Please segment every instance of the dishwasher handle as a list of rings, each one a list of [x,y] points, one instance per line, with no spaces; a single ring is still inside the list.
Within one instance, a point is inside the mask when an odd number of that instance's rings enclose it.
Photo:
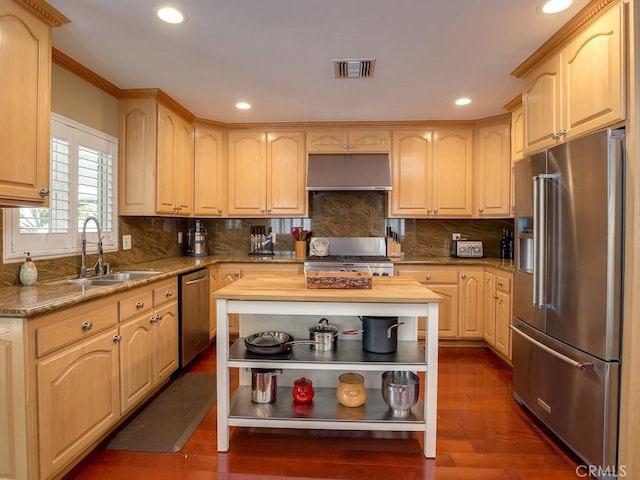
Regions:
[[[206,276],[204,276],[197,279],[185,282],[185,286],[187,286],[205,281],[208,279]]]

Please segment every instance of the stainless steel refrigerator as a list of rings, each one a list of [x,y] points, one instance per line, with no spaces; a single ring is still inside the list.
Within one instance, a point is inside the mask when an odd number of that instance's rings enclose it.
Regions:
[[[561,144],[517,162],[515,168],[516,220],[514,291],[512,334],[513,387],[515,399],[536,416],[602,478],[614,478],[617,463],[623,268],[623,219],[624,129],[608,129]]]

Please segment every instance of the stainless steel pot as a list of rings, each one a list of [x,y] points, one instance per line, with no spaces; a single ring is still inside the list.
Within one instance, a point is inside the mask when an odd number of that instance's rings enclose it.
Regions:
[[[384,400],[393,412],[393,416],[402,417],[408,416],[412,407],[417,403],[419,394],[419,378],[415,373],[408,371],[385,371],[382,375],[382,395]]]
[[[309,339],[313,341],[311,345],[311,349],[319,351],[331,351],[336,350],[339,331],[337,327],[329,324],[328,318],[321,318],[318,323],[310,326],[309,329]]]
[[[251,400],[255,403],[271,403],[276,401],[277,387],[277,375],[283,372],[281,369],[261,369],[256,368],[250,369],[251,373]]]
[[[368,351],[374,353],[391,353],[396,351],[397,347],[397,328],[405,322],[398,322],[398,317],[361,316],[361,320],[363,325],[363,333],[362,340],[363,348]]]

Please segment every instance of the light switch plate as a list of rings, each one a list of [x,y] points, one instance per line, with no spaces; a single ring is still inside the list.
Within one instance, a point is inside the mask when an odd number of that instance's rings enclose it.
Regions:
[[[123,250],[128,250],[132,248],[132,240],[131,235],[123,235],[122,240],[122,246]]]
[[[452,236],[452,240],[460,240],[461,238],[461,234],[459,233],[453,233]]]

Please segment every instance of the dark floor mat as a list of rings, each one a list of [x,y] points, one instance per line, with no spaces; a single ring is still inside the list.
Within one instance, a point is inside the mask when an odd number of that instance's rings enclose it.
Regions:
[[[205,416],[215,403],[216,399],[216,378],[214,374],[196,373],[186,373],[175,380],[111,439],[106,448],[113,450],[125,450],[168,453],[179,451],[184,445]]]

